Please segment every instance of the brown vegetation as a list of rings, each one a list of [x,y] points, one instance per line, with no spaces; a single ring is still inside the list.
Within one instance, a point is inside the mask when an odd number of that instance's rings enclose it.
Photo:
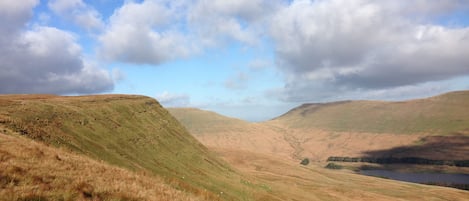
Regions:
[[[421,143],[422,134],[398,135],[391,133],[343,132],[312,128],[292,128],[276,120],[265,123],[249,123],[239,120],[216,116],[195,117],[199,122],[187,118],[185,124],[193,122],[189,128],[197,138],[210,145],[212,149],[207,149],[198,142],[165,110],[155,101],[147,97],[114,95],[77,97],[39,96],[0,96],[0,200],[260,200],[271,201],[280,200],[463,200],[469,196],[469,192],[454,189],[399,182],[351,174],[348,170],[330,170],[323,168],[326,164],[316,162],[325,159],[330,155],[349,153],[361,154],[368,150],[385,149],[416,142]],[[312,163],[305,166],[298,164],[302,158],[310,158]],[[210,121],[218,122],[211,126]],[[227,162],[220,160],[221,155]]]
[[[250,123],[222,116],[214,113],[201,111],[193,109],[168,109],[172,114],[181,121],[195,137],[208,147],[236,149],[274,155],[288,156],[295,159],[309,158],[313,161],[324,161],[330,156],[364,157],[371,153],[396,154],[388,152],[404,146],[407,150],[398,154],[403,157],[420,156],[431,159],[466,160],[469,155],[469,118],[469,91],[461,91],[424,99],[396,102],[370,101],[349,101],[321,104],[304,104],[273,120],[260,123]]]
[[[101,162],[94,161],[89,158],[70,153],[61,149],[46,146],[23,137],[0,134],[0,200],[8,201],[21,200],[132,200],[149,200],[170,201],[174,200],[189,201],[194,201],[199,200],[198,198],[175,189],[169,185],[165,184],[163,180],[144,172],[136,173]]]
[[[378,200],[382,201],[407,200],[448,200],[461,201],[466,200],[469,196],[469,191],[410,183],[365,176],[351,173],[349,170],[330,170],[323,167],[327,164],[319,163],[315,163],[305,166],[299,164],[295,161],[281,157],[237,150],[215,149],[224,159],[246,174],[253,177],[267,188],[271,189],[272,195],[281,200],[306,200],[310,201],[321,200],[349,200],[372,201]]]

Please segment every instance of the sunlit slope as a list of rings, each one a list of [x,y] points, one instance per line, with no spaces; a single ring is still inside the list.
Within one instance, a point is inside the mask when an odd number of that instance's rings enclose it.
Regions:
[[[351,133],[331,132],[318,129],[304,128],[292,128],[277,120],[260,123],[251,123],[229,118],[212,112],[201,111],[197,109],[177,108],[173,108],[168,110],[199,140],[205,145],[211,148],[218,148],[236,150],[243,150],[272,155],[280,155],[297,160],[307,157],[317,160],[326,160],[329,156],[336,155],[360,155],[365,151],[391,148],[403,145],[410,144],[419,139],[419,135],[407,135],[396,137],[396,134]],[[219,122],[229,122],[225,124]]]
[[[0,131],[0,201],[25,200],[143,200],[165,201],[172,200],[191,201],[200,199],[178,190],[165,183],[162,179],[112,166],[102,162],[98,162],[89,158],[68,152],[64,150],[48,146],[17,135],[5,135]]]
[[[259,123],[250,123],[227,117],[211,112],[183,108],[170,110],[182,123],[193,134],[205,145],[218,148],[244,150],[261,153],[288,156],[297,160],[306,157],[316,160],[325,160],[330,156],[370,156],[374,157],[399,154],[399,156],[426,157],[426,158],[460,160],[466,159],[469,148],[469,91],[448,93],[430,98],[397,102],[371,101],[351,101],[321,104],[306,104],[270,121]]]
[[[469,131],[469,91],[461,91],[457,92],[453,92],[430,98],[398,102],[368,101],[350,101],[320,104],[304,104],[273,120],[291,128],[311,128],[342,132],[394,133],[401,134],[421,133],[436,134],[451,134],[457,132]]]
[[[226,164],[213,155],[201,144],[194,138],[156,101],[150,98],[141,96],[113,95],[74,97],[44,96],[31,95],[19,96],[0,96],[0,123],[4,126],[25,136],[49,144],[66,148],[106,162],[133,170],[150,172],[161,177],[166,181],[181,189],[210,198],[218,198],[223,191],[222,200],[236,200],[249,199],[256,190],[251,188],[247,194],[243,185],[239,183],[241,177]]]
[[[251,123],[241,120],[227,117],[213,112],[190,108],[169,108],[169,110],[190,132],[192,134],[205,145],[212,148],[223,148],[228,149],[253,151],[278,155],[288,156],[294,151],[292,146],[285,139],[284,132],[280,129],[273,126],[260,123]]]

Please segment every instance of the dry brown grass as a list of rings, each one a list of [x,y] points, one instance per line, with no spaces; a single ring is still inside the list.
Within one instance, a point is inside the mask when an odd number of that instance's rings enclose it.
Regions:
[[[13,200],[146,200],[169,201],[175,200],[188,201],[195,201],[199,199],[177,190],[164,183],[163,180],[142,172],[136,173],[100,162],[59,149],[46,146],[23,137],[0,134],[0,200],[10,201]]]
[[[234,166],[257,181],[263,183],[271,189],[271,196],[281,200],[306,200],[310,201],[319,200],[359,200],[364,201],[387,200],[391,201],[398,200],[446,200],[459,201],[468,200],[469,196],[469,192],[455,189],[402,182],[391,180],[365,176],[355,174],[348,170],[332,170],[326,169],[321,165],[315,164],[307,166],[299,165],[299,161],[294,161],[280,157],[236,150],[215,149],[221,156]]]
[[[323,161],[332,156],[362,157],[379,151],[390,155],[394,155],[393,149],[406,147],[406,152],[401,152],[399,157],[423,157],[432,159],[461,160],[467,160],[469,156],[469,115],[467,111],[469,107],[469,91],[462,91],[445,94],[431,98],[398,102],[370,101],[351,101],[322,104],[305,104],[273,120],[260,123],[250,123],[227,117],[211,112],[185,108],[174,108],[169,110],[192,134],[206,146],[220,148],[225,148],[248,151],[266,154],[287,156],[298,160],[307,157],[315,161]],[[451,142],[454,138],[459,141],[456,146]],[[440,134],[440,138],[431,138]],[[430,139],[436,139],[437,143]]]
[[[408,135],[399,135],[388,133],[343,132],[336,132],[313,128],[291,128],[276,120],[260,123],[249,123],[219,115],[214,113],[191,109],[178,109],[174,108],[168,110],[184,124],[191,133],[207,147],[224,148],[248,151],[272,155],[279,155],[296,159],[301,159],[306,156],[314,161],[324,161],[330,156],[362,156],[365,152],[373,150],[389,149],[395,147],[410,145],[427,135],[420,134]],[[223,125],[216,122],[225,122]]]

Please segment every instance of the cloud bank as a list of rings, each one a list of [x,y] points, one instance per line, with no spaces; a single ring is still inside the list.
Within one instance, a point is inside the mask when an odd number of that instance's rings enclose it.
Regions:
[[[284,86],[266,91],[267,96],[286,102],[318,101],[345,98],[354,98],[361,94],[383,98],[387,92],[394,94],[409,94],[420,91],[430,93],[445,91],[446,82],[463,77],[469,77],[469,13],[469,3],[464,0],[450,0],[444,1],[422,0],[409,1],[403,0],[273,0],[163,0],[125,1],[107,17],[82,0],[52,0],[47,3],[50,12],[94,33],[92,37],[99,58],[114,63],[146,64],[156,66],[167,62],[194,57],[205,52],[235,44],[247,47],[273,49],[273,61],[255,60],[246,66],[253,71],[264,69],[274,70],[283,77]],[[78,36],[71,32],[48,26],[42,26],[29,22],[39,0],[27,0],[21,1],[5,0],[0,2],[0,66],[0,93],[95,93],[112,90],[114,85],[111,73],[92,64],[84,59]],[[225,88],[229,90],[248,90],[251,86],[248,82],[251,75],[248,70],[226,79]],[[171,97],[167,94],[161,98],[185,100],[185,96]]]
[[[26,24],[32,15],[32,9],[39,1],[21,1],[7,0],[0,2],[0,32],[2,35],[0,38],[0,52],[0,93],[43,93],[62,94],[85,93],[95,93],[112,90],[114,85],[112,78],[107,71],[98,68],[90,64],[83,59],[81,53],[81,47],[77,44],[75,35],[71,33],[52,27],[42,26],[34,26],[30,29],[24,30]]]
[[[50,0],[48,3],[48,7],[57,15],[66,19],[70,20],[77,25],[82,28],[89,31],[98,30],[104,27],[104,23],[101,16],[99,12],[90,6],[85,3],[81,0]]]
[[[270,33],[275,42],[275,50],[278,68],[285,73],[285,87],[280,90],[283,94],[283,99],[289,101],[302,101],[330,97],[336,94],[360,91],[369,91],[400,88],[406,86],[412,86],[433,81],[441,81],[464,75],[469,75],[469,27],[453,27],[435,23],[438,18],[443,18],[460,9],[468,11],[467,5],[460,1],[446,1],[442,2],[426,1],[379,1],[361,0],[355,1],[339,0],[319,1],[296,1],[278,11],[273,19]]]
[[[280,100],[295,102],[321,100],[342,94],[362,92],[377,94],[383,90],[414,89],[418,91],[425,83],[448,80],[456,77],[469,75],[469,27],[465,26],[455,26],[443,19],[454,19],[453,13],[469,11],[468,2],[456,0],[442,1],[421,0],[417,1],[335,0],[304,0],[286,1],[244,0],[238,1],[216,0],[182,1],[148,0],[141,3],[130,1],[114,12],[106,31],[100,38],[102,55],[107,59],[132,63],[157,65],[166,62],[199,54],[208,48],[216,48],[234,41],[249,46],[263,45],[266,40],[271,42],[274,49],[276,69],[283,74],[285,84],[283,88],[272,90]],[[225,86],[230,89],[239,89],[243,84],[239,80],[235,86],[234,78],[228,78]]]

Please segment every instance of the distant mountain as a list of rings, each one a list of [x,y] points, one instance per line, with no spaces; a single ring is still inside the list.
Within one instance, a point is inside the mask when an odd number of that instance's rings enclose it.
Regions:
[[[294,128],[313,128],[333,131],[350,132],[394,133],[399,134],[408,134],[423,133],[444,135],[462,132],[469,132],[469,91],[457,91],[429,98],[406,101],[393,102],[375,101],[346,101],[330,103],[316,104],[304,104],[275,119],[286,126]]]
[[[318,165],[302,166],[297,159],[329,145],[329,139],[342,139],[343,133],[317,132],[319,130],[290,129],[278,122],[250,123],[199,110],[187,109],[170,109],[174,114],[184,121],[188,128],[198,128],[200,132],[193,135],[198,138],[213,142],[209,150],[188,133],[184,127],[155,100],[144,96],[112,95],[67,97],[45,95],[0,95],[0,201],[13,200],[180,200],[186,201],[207,200],[247,200],[273,200],[419,200],[456,200],[467,197],[468,192],[453,189],[411,184],[358,175],[345,171],[331,171]],[[379,139],[387,134],[381,133],[369,139]],[[325,141],[317,140],[314,136],[326,137]],[[312,142],[317,142],[321,145],[308,146]],[[329,154],[320,151],[321,156]]]
[[[287,156],[293,151],[288,142],[285,141],[281,129],[260,123],[251,123],[238,119],[227,117],[213,112],[190,108],[168,108],[168,111],[184,125],[189,131],[192,134],[205,145],[209,147],[218,148],[216,147],[238,150],[244,150],[249,151],[256,150],[256,152],[277,154]]]
[[[276,155],[286,155],[296,159],[307,157],[317,160],[325,160],[328,156],[423,156],[436,159],[448,158],[455,159],[469,159],[469,118],[469,91],[458,91],[424,99],[394,102],[376,101],[345,101],[329,103],[304,104],[270,121],[259,123],[250,123],[222,116],[212,112],[206,112],[195,109],[170,109],[171,113],[192,133],[203,143],[207,146],[226,149],[238,149]],[[396,155],[396,151],[401,152]]]

